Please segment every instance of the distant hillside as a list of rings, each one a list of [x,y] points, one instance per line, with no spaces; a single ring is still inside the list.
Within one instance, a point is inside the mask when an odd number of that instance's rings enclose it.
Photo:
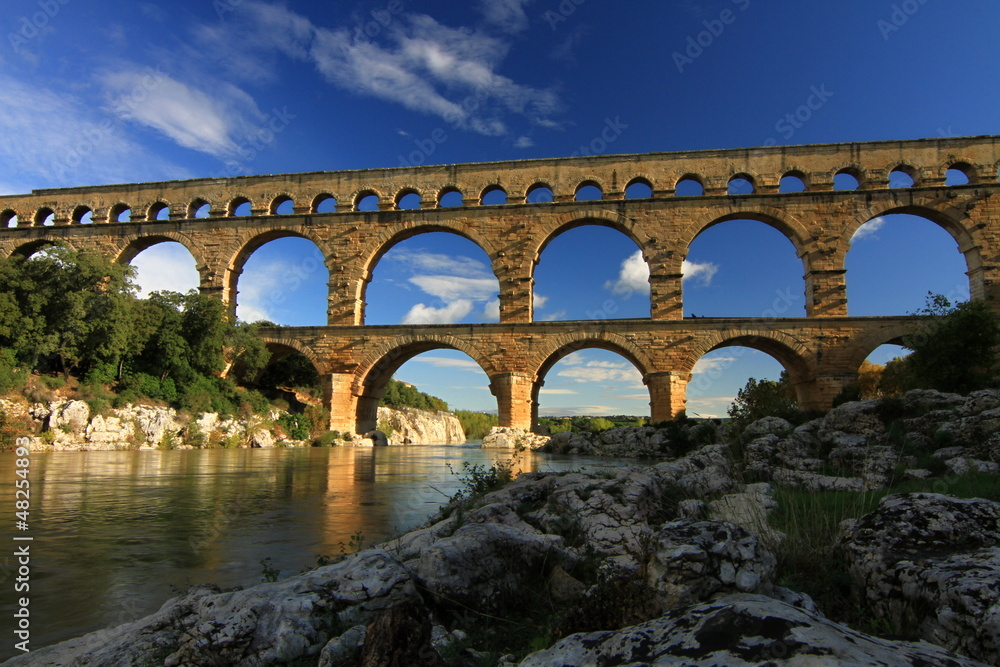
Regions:
[[[448,404],[443,400],[420,391],[410,384],[392,379],[390,380],[380,405],[395,408],[409,407],[429,411],[448,411]]]

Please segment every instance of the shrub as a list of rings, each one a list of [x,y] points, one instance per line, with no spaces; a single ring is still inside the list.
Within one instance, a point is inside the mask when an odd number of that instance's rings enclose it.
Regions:
[[[314,439],[313,444],[314,447],[330,447],[336,445],[338,440],[341,438],[341,434],[337,431],[326,431],[318,437]]]
[[[5,393],[18,388],[23,387],[27,379],[28,375],[25,371],[19,368],[13,350],[7,349],[0,349],[0,393]]]
[[[285,413],[279,417],[278,423],[289,437],[296,440],[305,440],[309,438],[312,425],[310,421],[306,415],[300,413],[296,414]]]
[[[739,391],[736,399],[729,408],[729,415],[741,429],[764,417],[773,416],[796,422],[800,420],[801,414],[795,401],[793,389],[786,373],[782,372],[779,381],[749,379],[746,385]]]

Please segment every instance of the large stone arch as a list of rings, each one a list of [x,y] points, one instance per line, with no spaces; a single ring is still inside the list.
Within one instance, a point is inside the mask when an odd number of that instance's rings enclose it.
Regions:
[[[896,201],[880,201],[869,206],[852,218],[846,221],[837,248],[836,259],[840,268],[846,271],[847,254],[851,246],[851,240],[860,227],[878,217],[895,214],[908,214],[923,218],[937,225],[949,233],[956,242],[958,250],[965,258],[971,298],[984,298],[987,293],[987,279],[985,272],[982,243],[974,232],[975,226],[967,213],[947,203],[936,206],[931,203],[903,203]]]
[[[208,274],[202,273],[203,291],[207,288],[221,292],[223,299],[234,313],[237,305],[238,283],[239,278],[247,261],[253,253],[269,242],[283,238],[301,238],[312,242],[319,250],[323,258],[323,263],[329,271],[331,254],[322,239],[311,233],[306,229],[282,226],[266,229],[254,228],[242,229],[235,243],[225,250],[218,267],[212,267]]]
[[[15,255],[21,255],[25,257],[29,257],[43,248],[49,246],[62,245],[74,250],[78,250],[73,244],[64,239],[55,239],[46,237],[32,239],[22,242],[16,242],[5,245],[3,256],[8,257],[12,257]]]
[[[551,217],[547,224],[539,230],[533,240],[534,248],[528,251],[532,259],[531,266],[532,273],[546,247],[557,237],[575,228],[591,225],[607,227],[620,232],[633,241],[646,258],[650,239],[645,230],[632,219],[617,211],[611,210],[593,210],[582,216],[578,213],[564,213]]]
[[[372,249],[362,256],[360,265],[351,276],[351,293],[348,297],[356,302],[360,311],[356,316],[356,324],[364,324],[364,310],[366,293],[376,267],[386,253],[398,244],[422,234],[440,232],[453,234],[472,242],[492,260],[497,256],[491,241],[479,235],[457,222],[439,222],[419,223],[408,221],[399,225],[383,230],[365,246]],[[499,282],[501,278],[495,274],[495,264],[492,269]]]
[[[592,333],[579,333],[565,334],[548,341],[544,348],[528,361],[528,371],[532,379],[531,396],[531,424],[533,429],[538,422],[539,395],[546,376],[553,366],[567,356],[575,352],[588,349],[600,349],[618,354],[631,363],[640,373],[647,385],[649,376],[655,367],[654,363],[645,350],[622,335],[610,332],[601,331]]]
[[[760,351],[774,358],[788,373],[790,381],[795,388],[798,404],[804,407],[818,407],[822,401],[815,386],[817,371],[817,361],[815,355],[804,342],[783,332],[761,329],[745,328],[747,329],[713,331],[699,337],[689,349],[689,356],[680,360],[678,371],[690,376],[696,363],[707,353],[727,347],[746,347]]]
[[[369,351],[357,366],[351,390],[356,400],[355,419],[357,433],[364,433],[376,429],[378,403],[383,397],[389,378],[405,363],[419,354],[438,349],[451,349],[461,351],[475,361],[488,376],[496,375],[497,370],[487,354],[476,346],[450,335],[436,335],[430,333],[406,336],[382,344]]]
[[[206,262],[197,244],[187,235],[174,232],[158,232],[150,234],[131,234],[120,238],[119,248],[114,258],[117,263],[128,264],[140,253],[158,244],[168,242],[175,242],[181,244],[194,258],[200,273]]]
[[[879,347],[887,344],[902,345],[904,337],[914,332],[913,323],[901,323],[887,328],[874,331],[852,340],[849,345],[843,348],[841,354],[836,357],[824,360],[825,364],[831,367],[841,369],[845,372],[856,373],[864,361]]]
[[[727,205],[713,205],[709,212],[705,213],[681,231],[673,245],[675,251],[672,256],[675,265],[670,268],[680,274],[682,264],[694,240],[705,231],[719,224],[734,220],[754,220],[765,224],[779,231],[792,243],[798,257],[802,259],[805,272],[809,272],[810,268],[807,254],[814,239],[814,235],[808,227],[782,209],[771,206],[741,206],[731,203]]]
[[[263,335],[261,338],[272,354],[269,364],[293,353],[299,353],[306,357],[313,365],[320,376],[329,373],[328,364],[322,361],[316,354],[312,348],[293,336],[285,336]]]

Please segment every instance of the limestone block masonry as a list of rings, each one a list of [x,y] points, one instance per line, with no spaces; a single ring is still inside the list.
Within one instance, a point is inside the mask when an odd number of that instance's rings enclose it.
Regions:
[[[908,326],[907,318],[847,318],[845,259],[855,230],[880,214],[907,213],[923,216],[950,232],[965,259],[972,298],[1000,297],[1000,190],[1000,136],[971,137],[621,155],[177,181],[40,190],[24,195],[0,196],[0,254],[27,254],[52,243],[103,253],[125,263],[156,243],[176,240],[195,257],[203,290],[235,306],[237,281],[249,256],[266,242],[283,237],[302,237],[315,242],[330,273],[327,327],[270,328],[264,332],[275,352],[302,351],[322,374],[334,430],[364,432],[375,427],[377,404],[393,371],[414,355],[438,348],[461,349],[479,363],[490,378],[502,425],[527,428],[535,421],[538,392],[548,368],[574,350],[594,347],[617,351],[635,364],[649,389],[652,418],[657,422],[682,413],[693,364],[705,353],[729,345],[745,345],[771,354],[788,370],[802,405],[826,408],[869,353],[883,343],[898,341]],[[364,326],[365,291],[377,262],[395,243],[431,230],[455,233],[477,243],[489,256],[500,285],[500,323],[451,326]],[[780,230],[791,241],[803,263],[806,318],[780,318],[779,308],[745,319],[684,319],[681,267],[692,241],[708,227],[732,219],[754,219]],[[550,323],[533,321],[533,270],[544,247],[561,232],[588,223],[614,228],[636,241],[650,269],[651,318]],[[704,189],[702,196],[675,196],[676,186],[682,180],[696,180]],[[727,186],[734,177],[749,180],[754,194],[729,195]],[[553,203],[527,204],[528,194],[542,186],[553,191]],[[900,170],[913,180],[912,187],[889,189],[889,174]],[[781,194],[779,184],[785,176],[800,178],[806,190]],[[848,174],[858,181],[857,190],[833,190],[834,176]],[[506,193],[506,205],[482,205],[483,197],[497,189]],[[600,200],[577,201],[577,192],[592,185],[603,193]],[[638,183],[650,188],[651,197],[630,199],[625,192]],[[950,168],[965,173],[968,185],[945,185]],[[441,199],[454,191],[460,194],[462,206],[441,206]],[[359,211],[359,203],[374,196],[378,211]],[[401,208],[408,195],[416,195],[420,208]]]

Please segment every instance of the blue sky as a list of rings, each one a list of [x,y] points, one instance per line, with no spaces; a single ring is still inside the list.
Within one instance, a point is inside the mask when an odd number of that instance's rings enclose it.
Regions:
[[[186,0],[167,2],[76,0],[6,0],[0,10],[0,192],[135,181],[567,156],[584,150],[611,125],[608,153],[621,153],[990,134],[996,131],[999,6],[993,3],[929,1],[820,3],[706,0],[659,3],[611,3],[594,0],[549,0],[313,2],[301,0]],[[368,323],[494,321],[496,285],[484,252],[460,238],[428,233],[394,247],[376,267],[368,295]],[[685,283],[686,312],[704,316],[757,316],[779,299],[790,315],[804,314],[802,267],[787,239],[762,224],[735,220],[706,231],[691,247]],[[950,236],[926,220],[894,215],[863,227],[847,260],[851,315],[898,314],[916,310],[929,290],[960,297],[967,286],[964,260]],[[538,320],[648,316],[649,304],[644,269],[630,240],[609,230],[584,227],[557,238],[541,257],[536,276]],[[253,255],[240,281],[239,314],[249,320],[265,317],[286,324],[324,324],[326,270],[311,244],[287,238],[267,245]],[[648,413],[648,400],[636,372],[620,356],[582,351],[552,368],[541,397],[542,414]],[[704,358],[691,390],[691,413],[722,414],[747,377],[776,377],[781,366],[759,353],[729,347]],[[495,410],[485,376],[461,355],[438,350],[406,363],[397,375],[463,408]],[[165,243],[137,257],[145,289],[193,287],[193,261]],[[817,90],[825,100],[806,122],[786,120]]]

